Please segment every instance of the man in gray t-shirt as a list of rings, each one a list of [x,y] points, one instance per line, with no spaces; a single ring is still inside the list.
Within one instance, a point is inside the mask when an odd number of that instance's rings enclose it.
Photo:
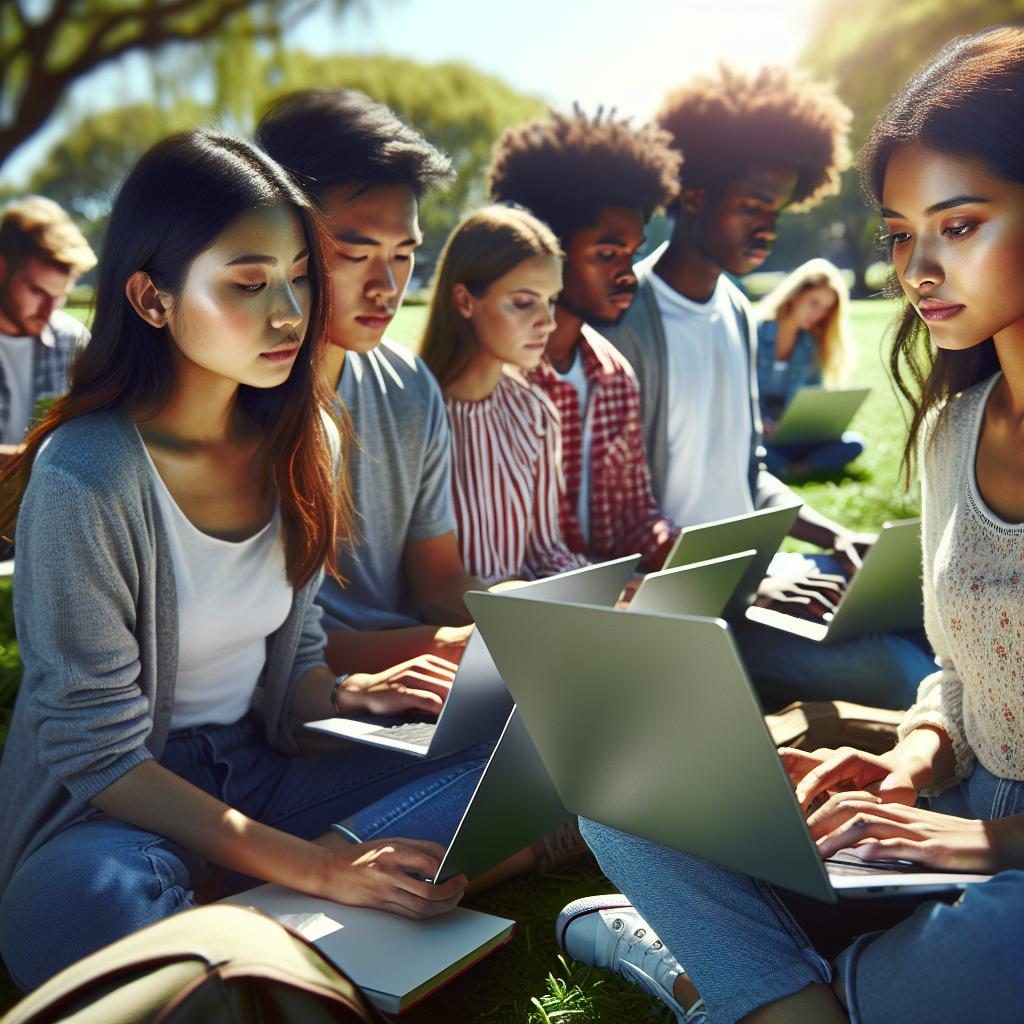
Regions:
[[[467,638],[470,620],[461,595],[483,585],[465,572],[458,549],[451,498],[447,417],[438,385],[421,360],[383,337],[400,304],[413,269],[414,253],[422,238],[418,221],[419,200],[427,189],[451,179],[451,162],[385,107],[351,90],[313,90],[285,96],[263,117],[257,132],[261,146],[300,180],[318,203],[330,234],[331,306],[327,368],[354,423],[357,439],[348,459],[356,517],[356,544],[340,553],[344,587],[328,578],[317,599],[324,610],[328,662],[336,672],[376,672],[429,653],[457,661]]]

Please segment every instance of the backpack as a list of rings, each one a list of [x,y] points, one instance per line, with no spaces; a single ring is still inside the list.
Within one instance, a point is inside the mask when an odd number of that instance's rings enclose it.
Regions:
[[[315,1024],[330,1022],[383,1022],[383,1018],[371,1007],[353,983],[327,960],[310,942],[265,914],[247,908],[212,904],[181,912],[121,939],[66,968],[23,999],[0,1020],[0,1024],[47,1024],[72,1018],[76,1024],[275,1024],[288,1021]]]

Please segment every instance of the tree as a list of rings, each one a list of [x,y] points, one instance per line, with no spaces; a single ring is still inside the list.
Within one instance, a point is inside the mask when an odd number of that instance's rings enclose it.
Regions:
[[[854,111],[852,143],[858,149],[891,94],[903,85],[943,44],[959,35],[974,32],[994,24],[1020,22],[1024,13],[1024,0],[903,0],[895,4],[890,0],[821,0],[815,28],[800,62],[819,78],[833,82],[840,96]],[[829,246],[841,241],[832,258],[855,270],[855,296],[871,294],[865,275],[870,264],[881,257],[877,241],[880,220],[861,195],[856,169],[844,173],[841,193],[799,218],[801,231],[810,233],[808,249],[827,256]],[[780,241],[785,242],[789,231],[796,233],[795,222],[780,232]]]
[[[227,39],[237,56],[239,46],[265,41],[280,42],[281,25],[290,25],[315,7],[319,0],[117,0],[51,0],[45,13],[34,15],[29,11],[43,6],[20,0],[0,0],[0,165],[50,118],[70,86],[93,70],[133,50],[156,51],[171,43],[205,43],[215,49],[217,41]],[[221,70],[232,67],[232,61],[221,62]],[[341,9],[345,0],[332,0]]]
[[[164,111],[150,103],[138,103],[84,116],[68,129],[67,134],[50,149],[28,182],[28,191],[46,195],[71,213],[80,224],[93,249],[98,251],[104,229],[118,186],[140,154],[166,135],[202,124],[209,116],[196,104],[182,103]]]
[[[275,96],[310,85],[357,88],[389,106],[452,157],[459,177],[449,190],[426,198],[420,213],[425,239],[418,261],[420,275],[429,270],[456,218],[484,197],[483,173],[494,142],[504,128],[544,112],[541,101],[519,94],[499,80],[461,64],[422,65],[411,60],[389,57],[313,57],[301,51],[261,58],[248,76],[250,86],[229,111],[233,128],[250,133],[263,110]],[[77,215],[92,245],[97,248],[118,185],[142,151],[171,132],[211,123],[213,114],[192,102],[180,102],[163,109],[145,102],[81,117],[49,151],[29,182],[29,190],[47,195]]]

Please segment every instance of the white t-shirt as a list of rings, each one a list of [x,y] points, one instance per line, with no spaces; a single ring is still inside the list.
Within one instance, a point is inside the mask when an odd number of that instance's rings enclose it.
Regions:
[[[202,532],[186,517],[167,488],[150,457],[150,466],[156,481],[157,500],[169,541],[177,594],[178,630],[178,660],[171,730],[210,724],[232,724],[247,713],[266,659],[267,638],[283,624],[291,608],[294,591],[287,579],[279,508],[261,531],[240,542],[225,541]]]
[[[584,541],[589,544],[590,538],[589,509],[591,482],[591,474],[592,420],[590,414],[591,385],[586,376],[582,360],[577,349],[574,353],[572,364],[564,374],[552,366],[553,370],[559,378],[572,386],[576,393],[582,430],[580,483],[577,501],[576,518]]]
[[[32,410],[30,403],[32,388],[34,338],[30,336],[13,336],[0,332],[0,363],[9,392],[9,413],[6,428],[0,437],[0,444],[20,444],[23,440]]]
[[[682,527],[754,511],[749,479],[751,420],[747,345],[721,277],[711,298],[702,304],[683,297],[654,273],[651,278],[665,333],[668,358],[668,472],[661,511]]]

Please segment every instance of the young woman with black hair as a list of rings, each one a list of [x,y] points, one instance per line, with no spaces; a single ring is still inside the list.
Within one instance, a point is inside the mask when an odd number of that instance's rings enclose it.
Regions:
[[[294,723],[347,711],[437,710],[449,675],[428,657],[383,673],[334,677],[323,662],[324,637],[312,598],[350,523],[350,503],[334,472],[347,428],[332,416],[333,397],[321,371],[327,313],[323,243],[309,203],[275,162],[246,142],[202,130],[173,137],[150,149],[127,178],[112,210],[99,276],[92,340],[75,367],[70,392],[29,437],[25,453],[3,473],[0,529],[16,529],[15,616],[25,670],[0,771],[0,949],[12,978],[27,990],[84,954],[196,902],[195,890],[208,882],[212,867],[347,902],[420,918],[443,912],[459,901],[466,879],[427,885],[441,850],[432,839],[448,839],[478,774],[475,752],[426,763],[363,748],[318,759],[302,758],[290,734]],[[402,831],[418,838],[351,844],[327,831],[343,817],[358,836]]]
[[[567,947],[576,955],[642,980],[685,1020],[773,1022],[1017,1022],[1024,1006],[1021,938],[1024,933],[1024,643],[1024,571],[1024,137],[1024,28],[1005,27],[954,40],[892,100],[870,133],[861,168],[888,228],[896,277],[906,298],[891,362],[913,412],[905,463],[920,462],[923,497],[924,594],[927,631],[942,667],[922,680],[915,705],[905,715],[896,749],[880,757],[850,749],[782,754],[823,857],[855,845],[866,858],[904,858],[941,870],[992,873],[994,878],[968,886],[957,903],[925,902],[898,924],[855,937],[830,963],[812,944],[772,886],[590,822],[580,823],[603,868],[633,902],[602,897],[562,913]]]

